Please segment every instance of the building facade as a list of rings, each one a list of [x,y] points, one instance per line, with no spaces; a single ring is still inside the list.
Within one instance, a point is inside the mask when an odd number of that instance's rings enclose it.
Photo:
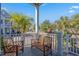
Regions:
[[[9,34],[11,32],[11,28],[12,24],[11,26],[10,16],[5,9],[1,9],[0,18],[1,16],[0,21],[0,32],[1,36],[3,34]]]

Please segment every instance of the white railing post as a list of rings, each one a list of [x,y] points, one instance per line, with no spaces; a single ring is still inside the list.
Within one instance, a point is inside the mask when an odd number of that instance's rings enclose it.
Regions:
[[[68,44],[70,37],[69,36],[71,35],[67,34],[66,39],[66,53],[68,56]]]
[[[63,56],[63,38],[62,40],[63,36],[62,38],[62,32],[57,32],[57,41],[58,39],[57,44],[57,55],[59,56]]]

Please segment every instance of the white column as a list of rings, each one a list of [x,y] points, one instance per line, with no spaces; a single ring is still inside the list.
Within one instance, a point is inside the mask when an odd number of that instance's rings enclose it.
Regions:
[[[62,40],[63,36],[62,38],[62,32],[58,32],[57,35],[57,54],[58,56],[62,56],[63,54],[63,38]]]
[[[36,39],[38,39],[39,35],[39,6],[36,6],[35,9],[35,27]]]

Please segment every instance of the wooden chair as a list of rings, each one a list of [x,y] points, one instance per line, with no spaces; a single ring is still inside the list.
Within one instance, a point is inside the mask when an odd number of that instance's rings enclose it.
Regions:
[[[51,56],[52,54],[52,46],[51,39],[52,41],[51,37],[46,36],[43,36],[39,37],[39,40],[32,39],[31,44],[31,48],[35,47],[36,48],[43,52],[44,57],[45,55],[49,55],[48,51],[49,52],[50,51]]]
[[[17,49],[19,53],[20,50],[23,54],[24,50],[24,40],[22,40],[14,43],[18,43],[16,44],[18,48],[19,49]]]
[[[14,42],[10,39],[12,38],[4,38],[3,41],[3,54],[7,56],[11,56],[18,55],[17,46],[18,45],[14,45]]]
[[[3,43],[3,54],[8,56],[12,56],[10,55],[15,56],[13,55],[18,56],[18,52],[21,51],[22,51],[23,54],[24,48],[24,41],[23,40],[19,41],[13,41],[13,40],[12,36],[11,38],[4,38]]]

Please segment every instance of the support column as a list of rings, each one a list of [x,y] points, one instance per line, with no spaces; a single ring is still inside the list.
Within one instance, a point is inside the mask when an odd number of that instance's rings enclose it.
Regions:
[[[63,36],[62,38],[62,32],[58,32],[57,35],[57,54],[58,56],[62,56],[63,54],[63,38],[62,40]]]
[[[36,6],[35,9],[35,27],[36,39],[40,38],[39,37],[39,6]]]

